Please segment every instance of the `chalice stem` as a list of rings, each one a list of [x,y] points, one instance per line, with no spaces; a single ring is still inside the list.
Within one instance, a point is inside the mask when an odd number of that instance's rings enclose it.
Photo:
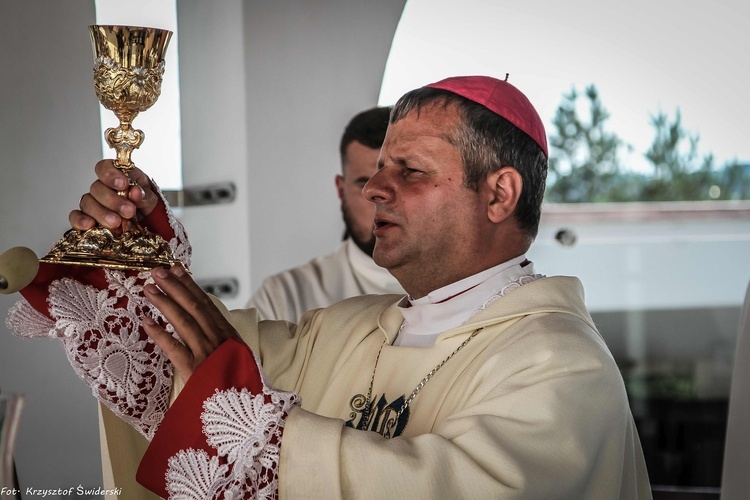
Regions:
[[[117,192],[121,196],[127,198],[129,187],[136,184],[130,177],[129,173],[135,166],[131,159],[132,150],[139,148],[145,138],[145,134],[141,130],[133,128],[131,122],[139,112],[128,109],[128,113],[123,112],[117,113],[118,118],[120,121],[119,126],[115,128],[108,128],[105,132],[105,139],[109,146],[115,150],[117,155],[114,163],[117,168],[129,178],[129,186],[126,190]],[[123,219],[121,226],[121,233],[133,232],[142,233],[144,230],[136,220]]]
[[[105,140],[116,152],[115,166],[128,177],[130,187],[136,184],[128,175],[135,166],[130,158],[133,150],[139,148],[145,137],[143,131],[132,128],[132,121],[139,113],[148,109],[159,98],[164,67],[164,54],[172,32],[155,28],[124,26],[95,26],[89,27],[94,53],[94,84],[97,97],[104,107],[114,112],[119,121],[119,126],[105,130]],[[123,220],[120,228],[115,233],[100,225],[83,232],[70,229],[42,260],[46,262],[122,269],[145,270],[158,266],[171,266],[177,262],[168,243],[158,235],[151,233],[134,218]],[[127,197],[129,188],[118,192],[119,196]]]
[[[134,165],[130,158],[133,150],[139,148],[145,138],[143,131],[133,128],[130,121],[121,121],[118,127],[114,128],[108,128],[105,132],[105,139],[108,145],[116,151],[117,155],[115,166],[127,175],[128,171],[132,169]]]

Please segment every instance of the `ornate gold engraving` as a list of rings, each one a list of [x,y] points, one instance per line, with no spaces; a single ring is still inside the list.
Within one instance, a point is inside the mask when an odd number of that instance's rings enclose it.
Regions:
[[[123,26],[89,26],[95,61],[93,71],[95,94],[104,107],[114,112],[119,121],[118,127],[106,129],[105,136],[108,145],[117,152],[115,166],[127,175],[134,165],[131,159],[132,151],[140,147],[145,137],[143,131],[132,128],[132,122],[139,112],[147,110],[155,103],[160,95],[164,66],[164,54],[172,34],[170,31],[151,28]],[[169,246],[160,236],[151,233],[134,220],[124,220],[119,232],[113,232],[99,225],[85,232],[70,229],[41,261],[45,262],[71,264],[122,269],[148,269],[158,266],[170,266],[177,263]],[[120,195],[127,195],[127,191],[120,191]]]
[[[95,227],[86,231],[79,232],[74,229],[69,229],[43,260],[47,262],[125,269],[147,270],[162,265],[173,265],[176,261],[164,262],[161,256],[171,254],[171,249],[163,239],[153,234],[130,231],[117,235],[102,227]]]

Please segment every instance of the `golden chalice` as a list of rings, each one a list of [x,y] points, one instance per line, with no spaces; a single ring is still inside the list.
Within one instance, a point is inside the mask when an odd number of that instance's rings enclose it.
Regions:
[[[126,175],[135,166],[130,158],[133,150],[139,148],[144,139],[144,133],[132,127],[132,121],[139,113],[151,107],[159,97],[164,69],[164,56],[172,31],[144,27],[95,25],[89,27],[94,54],[94,81],[97,98],[104,107],[114,112],[119,121],[119,127],[107,129],[104,134],[107,144],[117,152],[115,166]],[[45,262],[125,269],[145,270],[160,266],[171,266],[177,262],[167,242],[161,237],[146,230],[135,220],[123,220],[122,226],[114,232],[100,225],[82,232],[70,228],[41,261]],[[127,196],[127,191],[120,191],[120,196]]]

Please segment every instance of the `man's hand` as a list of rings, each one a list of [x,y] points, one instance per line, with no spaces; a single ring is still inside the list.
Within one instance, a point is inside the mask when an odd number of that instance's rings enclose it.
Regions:
[[[127,176],[115,167],[113,160],[102,160],[94,167],[98,179],[91,185],[90,192],[82,197],[79,204],[80,210],[72,210],[68,218],[72,228],[79,230],[86,230],[92,228],[97,222],[111,230],[120,227],[123,219],[130,219],[136,216],[138,210],[143,216],[147,215],[153,210],[157,203],[157,196],[153,190],[149,178],[137,168],[133,168]],[[126,194],[122,197],[118,192]]]
[[[146,296],[171,324],[182,341],[178,341],[148,317],[143,320],[143,325],[146,332],[163,351],[172,362],[177,372],[185,383],[200,363],[204,360],[222,343],[229,338],[240,338],[234,327],[225,318],[206,293],[198,286],[181,266],[175,266],[168,270],[160,267],[151,271],[157,286],[148,284],[145,288]]]

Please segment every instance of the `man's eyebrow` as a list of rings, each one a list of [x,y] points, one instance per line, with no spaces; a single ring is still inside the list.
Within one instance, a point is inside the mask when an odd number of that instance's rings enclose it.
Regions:
[[[409,162],[408,158],[404,156],[398,156],[396,157],[391,157],[390,162],[395,164],[398,166],[406,166]],[[378,170],[382,169],[385,165],[385,161],[383,159],[379,159],[377,165]]]

